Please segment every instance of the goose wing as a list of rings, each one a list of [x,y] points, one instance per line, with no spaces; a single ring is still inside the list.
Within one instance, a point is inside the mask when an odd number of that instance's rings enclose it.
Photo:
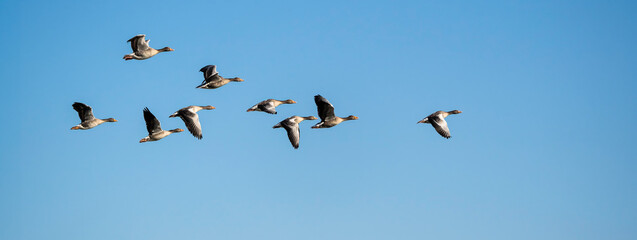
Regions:
[[[198,114],[187,109],[181,109],[183,110],[179,110],[179,115],[180,117],[184,122],[187,128],[191,134],[195,137],[199,139],[202,139],[202,131],[200,123],[198,116]]]
[[[91,107],[85,104],[78,102],[74,102],[76,103],[72,104],[73,108],[78,112],[79,117],[81,120],[83,122],[94,119],[94,118]]]
[[[273,102],[271,101],[265,100],[267,101],[263,101],[257,105],[257,108],[262,111],[268,113],[272,114],[276,114],[277,113]]]
[[[325,121],[327,118],[331,118],[335,117],[333,105],[326,99],[320,95],[316,95],[314,98],[317,108],[318,114],[321,119],[321,121]]]
[[[438,116],[440,115],[437,115],[432,117],[433,116],[428,117],[428,121],[435,129],[439,134],[447,139],[451,137],[449,128],[448,127],[447,122],[443,119],[445,118]]]
[[[298,123],[294,122],[292,121],[294,120],[285,120],[287,121],[283,121],[281,125],[285,128],[286,131],[290,142],[295,149],[299,149],[300,135],[300,129]]]
[[[143,112],[145,121],[146,123],[147,130],[149,133],[149,135],[162,131],[161,127],[160,122],[150,111],[148,108],[144,108]]]
[[[148,41],[150,40],[145,40],[145,36],[144,34],[140,34],[126,41],[131,43],[131,46],[134,52],[144,51],[150,48],[148,44]]]
[[[200,72],[203,72],[204,78],[205,79],[206,79],[219,73],[216,70],[216,65],[207,65],[200,69]]]

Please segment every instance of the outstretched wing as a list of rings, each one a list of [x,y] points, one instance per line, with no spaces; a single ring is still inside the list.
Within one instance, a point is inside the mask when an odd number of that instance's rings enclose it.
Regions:
[[[162,131],[160,124],[160,121],[150,112],[148,108],[144,108],[143,112],[145,121],[146,123],[147,130],[149,133],[149,135]]]
[[[207,65],[200,69],[201,72],[203,72],[204,78],[205,79],[206,79],[219,73],[216,70],[216,65]]]
[[[179,111],[179,115],[180,117],[184,122],[188,130],[189,130],[192,135],[199,139],[202,139],[202,131],[199,119],[197,114],[193,112],[186,109],[184,109]]]
[[[72,104],[73,107],[78,113],[80,120],[83,122],[94,119],[94,118],[91,107],[85,104],[78,102],[74,102],[76,103]]]
[[[428,121],[435,129],[439,134],[447,139],[451,137],[449,128],[448,127],[447,123],[443,118],[438,115],[432,117],[428,117]]]
[[[320,95],[316,95],[314,98],[317,108],[318,114],[321,119],[321,121],[325,121],[327,118],[331,118],[335,117],[333,105],[326,99]]]
[[[299,149],[300,137],[300,129],[298,123],[292,122],[288,120],[282,122],[282,126],[284,127],[287,132],[288,137],[290,142],[295,149]]]
[[[130,41],[133,52],[144,51],[150,48],[147,40],[145,40],[145,36],[144,34],[140,34],[128,40],[129,43]]]

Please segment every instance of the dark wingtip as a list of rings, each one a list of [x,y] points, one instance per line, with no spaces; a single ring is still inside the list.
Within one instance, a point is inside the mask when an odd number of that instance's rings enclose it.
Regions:
[[[216,65],[207,65],[203,67],[200,69],[200,72],[205,72],[205,68],[206,69],[209,67],[213,67]]]

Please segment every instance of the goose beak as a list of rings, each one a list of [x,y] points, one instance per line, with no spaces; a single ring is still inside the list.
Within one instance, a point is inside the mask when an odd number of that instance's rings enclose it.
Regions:
[[[72,127],[70,130],[76,130],[80,128],[77,126]]]
[[[168,51],[175,51],[175,50],[171,48],[170,47]]]
[[[141,143],[148,141],[145,139],[142,139],[138,142]]]
[[[462,111],[458,111],[458,113],[462,113]]]
[[[424,120],[421,120],[416,123],[424,123]]]

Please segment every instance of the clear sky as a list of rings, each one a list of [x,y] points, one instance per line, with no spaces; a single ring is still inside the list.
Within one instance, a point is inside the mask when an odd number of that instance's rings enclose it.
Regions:
[[[637,5],[632,1],[367,1],[355,2],[245,1],[25,1],[0,1],[0,20],[2,27],[0,68],[2,113],[0,176],[0,239],[14,240],[243,239],[415,239],[633,239],[637,234],[637,160],[635,156],[637,68]],[[330,100],[339,116],[355,115],[361,118],[330,129],[309,129],[316,121],[301,123],[301,147],[294,151],[283,130],[270,127],[291,115],[316,116],[313,95],[320,94]],[[147,134],[141,109],[148,106],[166,129],[186,128],[180,119],[167,118],[172,112],[189,105],[212,105],[218,109],[200,112],[204,138],[198,141],[187,132],[172,135],[158,142],[138,143]],[[140,33],[147,34],[151,47],[176,49],[143,61],[123,61],[122,56],[132,51],[126,40]],[[118,119],[87,131],[68,130],[80,122],[71,105],[75,100],[93,106],[95,117]],[[203,79],[200,67],[214,63],[222,76],[243,78],[245,82],[231,83],[217,90],[194,89]],[[435,110],[463,110],[462,114],[447,117],[453,138],[444,140],[431,126],[415,123]],[[267,98],[293,99],[299,103],[280,107],[278,116],[244,111],[254,104]]]

